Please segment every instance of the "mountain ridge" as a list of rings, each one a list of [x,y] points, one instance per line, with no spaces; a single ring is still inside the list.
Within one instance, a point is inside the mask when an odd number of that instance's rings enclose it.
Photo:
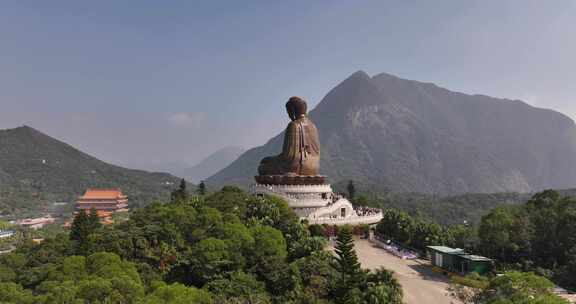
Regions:
[[[322,144],[322,172],[335,182],[351,179],[380,188],[403,192],[418,192],[443,194],[507,192],[528,192],[549,188],[570,188],[576,186],[576,126],[571,118],[555,111],[538,108],[517,100],[496,98],[478,94],[472,95],[448,90],[434,84],[405,79],[386,73],[381,73],[371,77],[363,71],[357,71],[329,91],[310,113],[311,119],[317,124]],[[280,151],[282,134],[278,134],[262,146],[250,150],[229,166],[207,180],[214,184],[248,184],[255,173],[259,160],[264,156],[276,154]]]

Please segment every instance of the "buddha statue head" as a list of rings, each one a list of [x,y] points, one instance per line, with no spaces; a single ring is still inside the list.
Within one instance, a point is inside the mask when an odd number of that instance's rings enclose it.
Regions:
[[[298,97],[295,96],[290,98],[288,102],[286,104],[286,109],[291,120],[296,120],[304,116],[306,116],[307,112],[307,105],[306,101]]]

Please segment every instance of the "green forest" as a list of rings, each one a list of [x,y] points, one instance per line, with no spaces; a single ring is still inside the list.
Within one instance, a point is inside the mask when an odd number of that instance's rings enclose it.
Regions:
[[[355,254],[351,228],[340,228],[334,254],[324,250],[327,240],[320,236],[312,236],[305,224],[301,223],[284,201],[272,197],[256,198],[234,187],[225,187],[220,191],[204,196],[189,196],[184,187],[174,192],[170,202],[152,204],[134,211],[129,220],[110,226],[102,226],[95,213],[79,213],[75,218],[69,233],[62,233],[37,245],[26,242],[14,252],[0,256],[0,303],[60,303],[299,303],[401,303],[402,293],[400,286],[389,271],[383,269],[373,272],[362,270]]]
[[[368,226],[346,227],[308,225],[297,217],[283,200],[275,197],[255,197],[235,187],[228,186],[217,192],[206,193],[205,186],[199,187],[194,196],[187,192],[184,181],[167,202],[157,202],[134,210],[128,219],[104,227],[95,212],[76,214],[70,230],[56,234],[52,233],[40,245],[24,238],[16,251],[0,256],[0,303],[28,304],[59,303],[209,303],[217,304],[280,303],[307,304],[318,303],[401,304],[403,296],[402,288],[392,272],[385,269],[370,271],[362,269],[354,248],[354,235],[368,234]],[[424,254],[428,245],[441,245],[463,248],[468,252],[493,258],[496,262],[494,272],[484,277],[475,274],[453,278],[452,294],[466,304],[509,304],[568,303],[553,293],[555,284],[576,290],[576,200],[553,191],[546,191],[535,195],[525,203],[500,206],[489,211],[475,224],[442,224],[422,215],[391,208],[384,210],[383,219],[374,229],[375,233]],[[336,236],[333,251],[328,249],[328,236]],[[363,202],[360,196],[354,203]]]
[[[562,195],[557,191],[548,190],[535,195],[525,203],[496,207],[483,216],[477,225],[442,225],[421,216],[413,216],[406,212],[395,209],[385,209],[383,221],[375,227],[378,234],[392,239],[406,246],[422,252],[430,245],[443,245],[466,249],[466,251],[486,256],[496,260],[496,270],[500,272],[513,271],[531,272],[547,278],[567,289],[576,290],[576,199]]]

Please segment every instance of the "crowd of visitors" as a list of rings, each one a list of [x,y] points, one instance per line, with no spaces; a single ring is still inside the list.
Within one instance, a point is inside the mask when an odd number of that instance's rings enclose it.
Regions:
[[[412,250],[407,249],[401,246],[396,244],[389,240],[382,240],[381,238],[377,237],[373,241],[380,247],[392,254],[402,259],[405,259],[409,260],[414,259],[418,259],[420,255],[416,252]]]
[[[381,209],[368,207],[358,206],[360,207],[355,207],[355,210],[358,216],[369,216],[378,214],[382,212],[382,210]]]

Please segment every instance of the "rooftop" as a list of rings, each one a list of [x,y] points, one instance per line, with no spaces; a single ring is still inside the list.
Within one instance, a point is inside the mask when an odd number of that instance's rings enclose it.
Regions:
[[[98,189],[90,188],[88,189],[87,189],[84,195],[79,198],[82,199],[109,199],[113,200],[120,199],[125,199],[126,197],[122,192],[120,189]]]
[[[492,259],[486,257],[475,255],[464,254],[459,256],[467,260],[474,261],[492,261]]]
[[[448,254],[460,254],[464,253],[464,250],[459,248],[452,248],[444,246],[428,246],[426,247],[432,250]]]
[[[29,218],[16,221],[16,224],[23,225],[31,225],[53,223],[55,220],[56,219],[51,216],[43,216],[45,217],[37,218]]]

